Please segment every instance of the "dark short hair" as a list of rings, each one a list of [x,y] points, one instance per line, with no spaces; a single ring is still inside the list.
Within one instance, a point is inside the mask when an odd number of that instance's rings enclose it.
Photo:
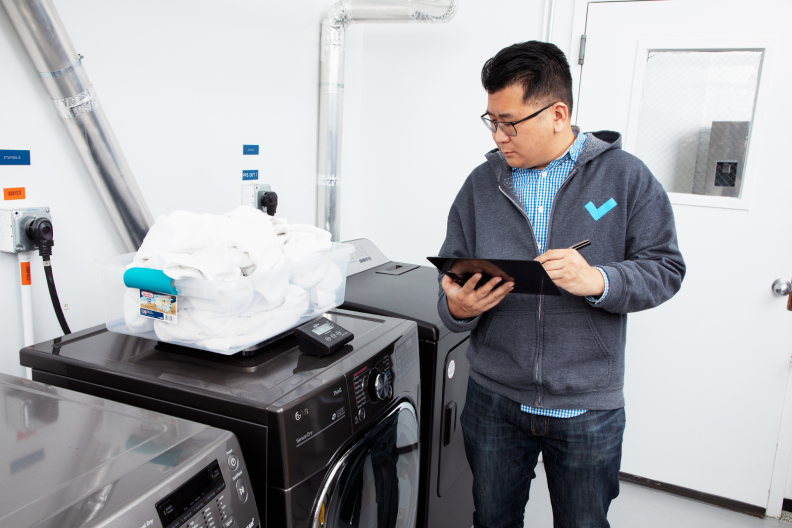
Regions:
[[[513,85],[522,85],[524,90],[523,103],[549,104],[556,101],[562,101],[567,105],[571,114],[573,104],[572,81],[569,64],[563,52],[553,44],[536,41],[528,41],[504,48],[484,64],[481,75],[482,84],[485,90],[491,94]]]

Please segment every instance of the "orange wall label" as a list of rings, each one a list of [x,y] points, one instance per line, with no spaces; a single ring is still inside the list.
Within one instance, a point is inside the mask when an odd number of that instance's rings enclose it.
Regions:
[[[27,262],[20,263],[21,267],[21,284],[25,286],[31,285],[31,279],[30,264],[31,263]]]
[[[4,200],[10,200],[25,199],[25,190],[24,186],[19,188],[4,188]]]

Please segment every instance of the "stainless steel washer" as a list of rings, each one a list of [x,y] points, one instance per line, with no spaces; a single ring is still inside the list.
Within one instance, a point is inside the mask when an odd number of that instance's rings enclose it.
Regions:
[[[110,526],[117,528],[254,528],[260,525],[255,498],[249,489],[249,475],[238,441],[230,432],[96,397],[0,374],[0,472],[3,490],[0,494],[0,528],[96,528]],[[226,461],[235,458],[235,471]],[[245,488],[244,501],[236,491]]]

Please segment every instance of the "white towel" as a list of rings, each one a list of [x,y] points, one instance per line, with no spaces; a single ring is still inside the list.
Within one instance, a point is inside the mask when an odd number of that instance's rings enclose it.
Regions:
[[[232,348],[243,346],[250,346],[286,331],[295,326],[307,312],[309,307],[306,292],[298,287],[290,286],[283,304],[273,309],[256,313],[251,316],[242,316],[230,317],[226,314],[196,309],[191,307],[178,309],[178,325],[159,321],[154,322],[154,329],[158,338],[163,341],[175,343],[199,345],[207,349],[218,352],[226,352]]]
[[[197,282],[188,282],[190,295],[179,295],[176,325],[139,316],[139,290],[128,289],[124,301],[125,324],[136,335],[155,331],[159,340],[221,352],[253,345],[285,331],[316,314],[338,305],[337,290],[343,278],[335,264],[308,264],[313,259],[331,251],[331,234],[308,224],[288,224],[287,219],[271,217],[250,206],[241,206],[226,215],[199,214],[182,211],[159,217],[145,239],[131,266],[159,269],[171,278],[224,283],[228,284],[204,288]],[[234,282],[245,277],[251,277],[253,282]],[[268,275],[257,281],[255,276]]]
[[[292,224],[288,226],[290,233],[290,237],[287,243],[283,247],[283,252],[287,263],[291,264],[307,260],[321,255],[331,250],[331,234],[327,231],[323,230],[311,225],[303,224]]]

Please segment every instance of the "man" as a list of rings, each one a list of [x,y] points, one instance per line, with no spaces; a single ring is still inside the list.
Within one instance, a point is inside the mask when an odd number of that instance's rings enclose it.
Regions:
[[[675,295],[686,271],[677,243],[672,207],[664,190],[641,161],[621,149],[621,135],[615,132],[580,133],[571,125],[572,81],[566,57],[555,45],[530,41],[505,48],[484,64],[481,81],[488,95],[487,110],[482,117],[497,146],[466,180],[449,213],[446,238],[439,255],[446,257],[539,260],[562,296],[509,294],[514,285],[510,281],[495,289],[499,277],[479,286],[480,272],[462,286],[442,275],[438,307],[443,322],[454,332],[471,331],[469,387],[461,420],[467,455],[474,476],[475,528],[521,527],[537,457],[542,452],[556,528],[606,527],[609,504],[617,495],[625,417],[623,391],[626,314],[655,307]],[[579,251],[568,248],[588,238],[592,245]]]

